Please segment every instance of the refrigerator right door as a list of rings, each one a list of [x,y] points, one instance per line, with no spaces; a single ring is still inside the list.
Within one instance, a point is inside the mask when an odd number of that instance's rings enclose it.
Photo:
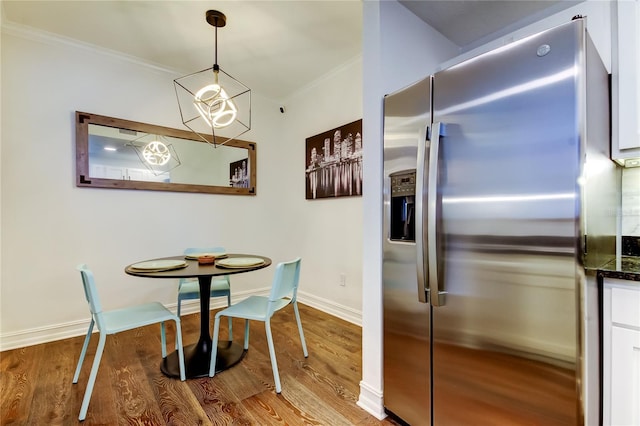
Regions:
[[[436,271],[440,296],[434,297],[435,282],[430,282],[432,307],[433,425],[563,424],[574,425],[581,421],[578,387],[577,343],[579,338],[578,299],[578,245],[581,98],[579,89],[584,22],[574,21],[461,63],[433,75],[433,129],[440,127],[436,197],[425,204],[438,204],[436,238],[441,267]]]

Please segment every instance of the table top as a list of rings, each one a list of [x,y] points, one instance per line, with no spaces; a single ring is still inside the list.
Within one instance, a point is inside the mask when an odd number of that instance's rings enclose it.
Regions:
[[[180,255],[146,260],[143,261],[174,260],[185,260],[187,267],[167,271],[157,272],[134,270],[130,267],[140,262],[135,262],[125,268],[125,273],[135,276],[154,278],[187,278],[226,275],[236,274],[261,269],[270,266],[272,262],[270,258],[258,255],[250,254],[229,254],[223,259],[231,258],[254,257],[263,259],[264,263],[258,265],[243,267],[226,268],[217,266],[217,264],[199,264],[197,260],[193,260],[185,259],[185,254]]]

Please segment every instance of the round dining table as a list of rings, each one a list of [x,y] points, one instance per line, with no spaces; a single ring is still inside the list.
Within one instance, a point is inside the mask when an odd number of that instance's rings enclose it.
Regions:
[[[251,254],[229,254],[223,259],[244,258],[259,258],[264,261],[258,265],[244,266],[240,265],[230,268],[218,266],[218,258],[214,264],[201,264],[196,260],[185,259],[185,255],[174,256],[152,259],[134,263],[125,267],[125,274],[139,277],[168,279],[197,278],[199,283],[200,299],[200,334],[198,342],[184,347],[185,370],[186,378],[194,378],[208,376],[211,355],[212,341],[209,330],[210,314],[210,294],[212,277],[250,272],[268,267],[273,262],[267,257]],[[217,353],[216,372],[224,370],[238,363],[243,357],[245,353],[242,345],[231,340],[225,341],[219,340]],[[171,260],[184,260],[188,266],[164,271],[145,270],[137,269],[135,265],[148,262],[168,261]],[[170,377],[180,377],[178,354],[176,350],[167,356],[161,363],[161,372]]]

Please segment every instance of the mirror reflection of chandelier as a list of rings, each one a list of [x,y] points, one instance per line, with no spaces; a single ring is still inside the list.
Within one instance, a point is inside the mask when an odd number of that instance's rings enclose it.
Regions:
[[[174,147],[165,136],[146,133],[142,133],[142,135],[130,141],[127,145],[133,147],[141,163],[156,176],[166,174],[182,164]]]
[[[213,67],[178,78],[174,80],[174,86],[183,124],[199,136],[202,140],[215,146],[224,144],[250,130],[251,126],[251,90],[246,86],[222,70],[218,64],[217,51],[217,28],[226,26],[226,16],[221,12],[209,9],[206,13],[206,21],[215,28],[214,61]]]
[[[171,154],[168,147],[163,143],[157,140],[155,140],[148,143],[143,149],[142,153],[144,158],[146,162],[152,165],[164,165],[168,163],[171,158]]]

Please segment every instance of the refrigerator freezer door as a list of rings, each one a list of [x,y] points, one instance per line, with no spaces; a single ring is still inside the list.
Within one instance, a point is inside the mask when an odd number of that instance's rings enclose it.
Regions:
[[[469,60],[434,75],[433,121],[445,123],[447,132],[440,140],[439,184],[446,296],[446,304],[432,309],[433,356],[433,421],[434,425],[487,424],[576,424],[581,421],[577,391],[579,374],[577,357],[579,298],[578,225],[579,221],[582,96],[583,22],[575,21],[517,42]]]
[[[430,306],[426,302],[425,281],[419,282],[416,262],[417,256],[416,247],[424,243],[416,225],[415,243],[391,239],[390,228],[392,198],[391,179],[402,179],[416,173],[418,156],[424,159],[426,131],[430,118],[430,77],[401,91],[387,96],[384,102],[384,173],[383,274],[384,368],[384,408],[413,425],[430,424]],[[420,215],[418,211],[421,201],[415,193],[416,222]],[[422,192],[422,182],[415,182],[416,193]]]

